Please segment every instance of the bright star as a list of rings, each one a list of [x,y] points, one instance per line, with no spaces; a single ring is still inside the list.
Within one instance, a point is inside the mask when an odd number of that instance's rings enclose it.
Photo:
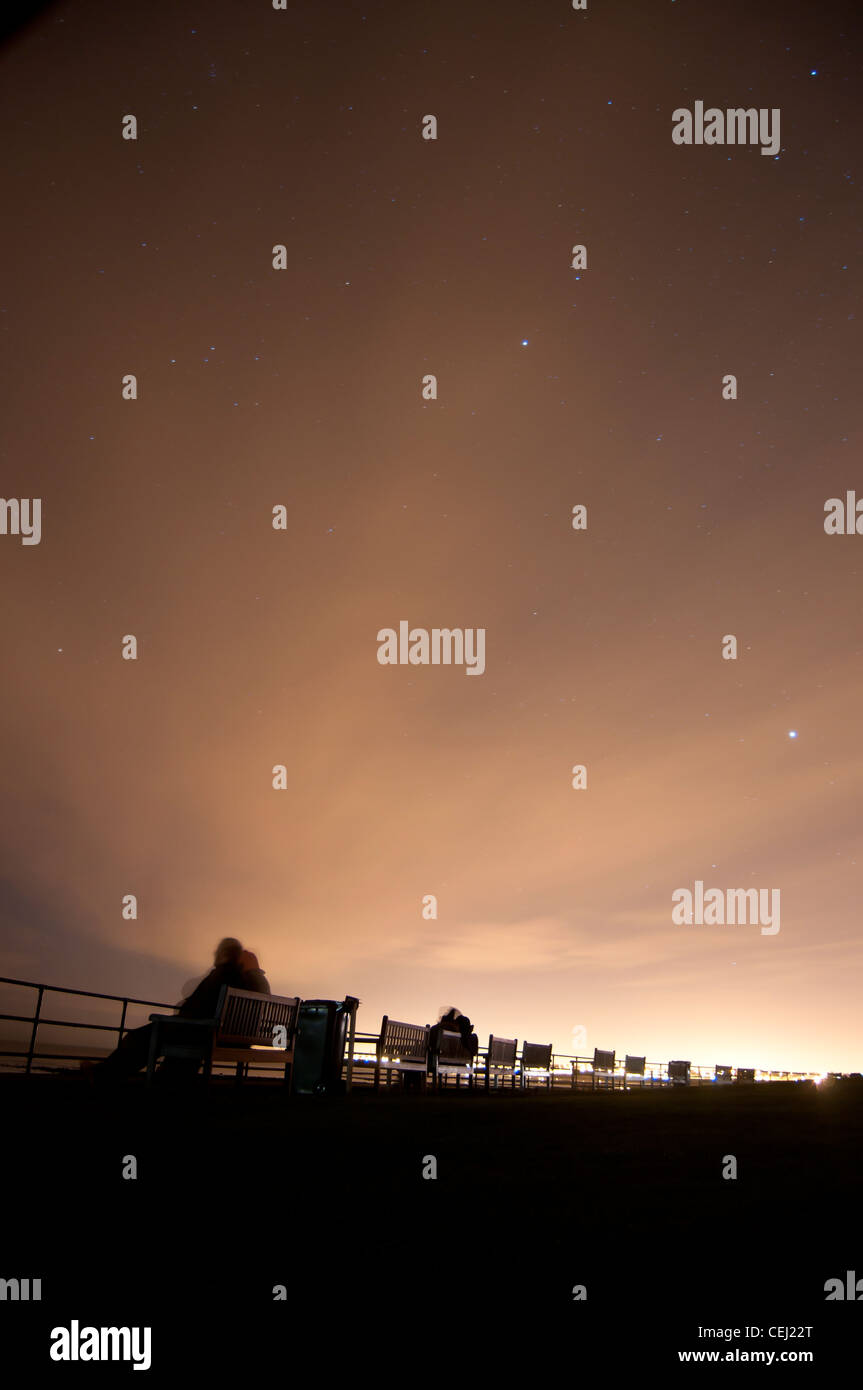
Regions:
[[[794,739],[798,738],[798,732],[795,730],[793,730],[788,733],[789,738]]]

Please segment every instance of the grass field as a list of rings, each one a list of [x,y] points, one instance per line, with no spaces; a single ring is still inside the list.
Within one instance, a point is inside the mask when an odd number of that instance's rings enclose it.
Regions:
[[[470,1335],[457,1365],[488,1376],[500,1360],[505,1384],[510,1347],[558,1346],[608,1367],[669,1366],[679,1350],[718,1346],[698,1336],[698,1327],[731,1328],[770,1325],[812,1326],[804,1344],[822,1371],[863,1337],[863,1303],[825,1302],[824,1281],[862,1268],[860,1155],[863,1149],[863,1089],[852,1081],[825,1088],[785,1084],[618,1094],[354,1094],[342,1099],[285,1098],[277,1086],[214,1084],[208,1093],[129,1084],[110,1094],[96,1093],[75,1077],[16,1077],[0,1080],[5,1126],[3,1190],[11,1199],[4,1227],[4,1275],[43,1277],[43,1302],[3,1309],[7,1330],[39,1346],[50,1327],[69,1318],[153,1325],[154,1347],[194,1333],[204,1365],[225,1369],[246,1343],[224,1330],[235,1323],[246,1329],[266,1366],[288,1346],[300,1357],[324,1354],[336,1335],[365,1357],[374,1343],[380,1369],[397,1369],[420,1343],[424,1369],[438,1356],[445,1367],[460,1327]],[[137,1179],[121,1177],[126,1154],[137,1158]],[[722,1179],[729,1155],[737,1159],[737,1180]],[[290,1291],[287,1301],[272,1300],[280,1283]],[[153,1379],[167,1370],[154,1351]],[[433,1156],[438,1177],[422,1177]]]

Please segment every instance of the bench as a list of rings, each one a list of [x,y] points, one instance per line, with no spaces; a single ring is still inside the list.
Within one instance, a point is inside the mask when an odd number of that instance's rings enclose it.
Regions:
[[[432,1046],[429,1056],[431,1073],[435,1087],[445,1083],[450,1076],[455,1076],[457,1088],[464,1079],[470,1087],[473,1082],[475,1055],[465,1046],[460,1031],[442,1030],[438,1035],[436,1044]]]
[[[676,1060],[668,1062],[668,1081],[673,1085],[689,1085],[690,1081],[690,1061],[684,1061]]]
[[[386,1070],[386,1085],[390,1086],[393,1072],[402,1075],[406,1080],[418,1076],[420,1087],[425,1090],[428,1072],[429,1040],[430,1027],[397,1021],[383,1015],[380,1035],[376,1043],[375,1088],[379,1089],[381,1069]]]
[[[645,1066],[646,1060],[645,1056],[635,1057],[628,1054],[625,1057],[623,1081],[623,1087],[625,1092],[629,1078],[637,1078],[642,1088],[645,1083]]]
[[[714,1071],[714,1082],[721,1084],[730,1084],[733,1079],[733,1068],[729,1065],[722,1065],[716,1064]]]
[[[616,1057],[615,1051],[605,1051],[595,1048],[592,1075],[592,1089],[596,1090],[598,1085],[613,1089],[615,1085]]]
[[[150,1014],[152,1026],[146,1084],[151,1084],[158,1060],[203,1063],[204,1078],[209,1081],[214,1063],[235,1063],[237,1082],[247,1074],[249,1065],[275,1062],[282,1068],[285,1084],[290,1084],[297,1029],[300,998],[270,995],[223,986],[220,991],[215,1018],[201,1020],[172,1015]],[[284,1032],[285,1046],[275,1046],[276,1031]]]
[[[485,1066],[485,1088],[489,1089],[493,1075],[495,1088],[499,1081],[509,1078],[511,1087],[515,1088],[517,1061],[517,1040],[497,1037],[490,1034]]]
[[[545,1079],[546,1086],[550,1089],[552,1078],[552,1044],[539,1044],[523,1042],[520,1071],[520,1084],[523,1089],[528,1085],[531,1079]]]
[[[755,1079],[755,1068],[737,1068],[737,1083],[754,1083]]]

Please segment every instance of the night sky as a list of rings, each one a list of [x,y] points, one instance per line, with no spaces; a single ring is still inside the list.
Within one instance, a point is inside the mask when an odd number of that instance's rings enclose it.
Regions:
[[[42,499],[41,543],[1,534],[3,972],[16,977],[172,1001],[226,933],[257,950],[275,993],[362,998],[359,1028],[374,1032],[382,1015],[433,1023],[442,1004],[468,1011],[478,1031],[578,1046],[745,1066],[860,1069],[862,536],[825,534],[825,502],[863,488],[860,359],[861,14],[857,5],[661,0],[419,4],[168,0],[143,7],[54,4],[4,45],[0,65],[3,142],[2,497]],[[781,927],[673,925],[671,893],[699,880],[707,887],[781,889]],[[695,105],[781,111],[781,148],[674,144],[671,113]],[[410,626],[486,629],[486,667],[380,665],[377,633]],[[122,919],[123,895],[138,895],[138,920]],[[422,919],[426,894],[438,896],[437,921]],[[137,636],[138,660],[122,659],[125,635]],[[573,765],[587,766],[587,789],[572,788]],[[725,375],[737,376],[738,399],[722,399]],[[725,635],[737,636],[738,659],[722,659]],[[587,268],[572,269],[572,246],[586,246]],[[587,507],[587,530],[572,529],[575,505]],[[137,117],[138,140],[123,139],[125,115]]]

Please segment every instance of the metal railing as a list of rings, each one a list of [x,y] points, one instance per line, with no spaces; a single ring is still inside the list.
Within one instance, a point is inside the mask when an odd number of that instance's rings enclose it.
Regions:
[[[60,1053],[36,1053],[36,1045],[39,1028],[48,1026],[114,1033],[117,1045],[126,1030],[127,1013],[129,1004],[173,1011],[175,1005],[157,1001],[140,999],[130,996],[119,996],[90,991],[53,986],[7,977],[0,977],[0,985],[8,985],[37,990],[37,997],[34,1012],[29,1015],[0,1013],[0,1021],[26,1023],[31,1025],[29,1045],[26,1050],[0,1048],[0,1057],[26,1058],[25,1071],[28,1075],[32,1070],[34,1057],[44,1060],[80,1061],[84,1059],[84,1054]],[[116,1002],[122,1005],[119,1024],[115,1025],[48,1018],[42,1014],[44,996],[49,995],[68,995]]]
[[[32,1014],[0,1013],[0,1021],[30,1024],[29,1044],[26,1049],[0,1049],[0,1058],[25,1059],[24,1072],[30,1075],[34,1062],[63,1061],[72,1063],[84,1060],[85,1055],[68,1051],[60,1053],[36,1052],[39,1027],[51,1027],[113,1033],[117,1046],[125,1033],[128,1008],[132,1005],[173,1012],[176,1006],[165,1002],[50,985],[8,977],[0,977],[0,984],[34,990],[38,993]],[[603,1087],[614,1090],[627,1090],[678,1084],[669,1075],[669,1063],[645,1063],[645,1076],[624,1073],[624,1062],[617,1063],[613,1071],[594,1070],[592,1057],[555,1053],[548,1073],[524,1077],[527,1087],[540,1084],[550,1089],[593,1090]],[[121,1005],[119,1024],[109,1024],[50,1018],[43,1015],[43,1003],[47,995],[63,995],[114,1002]],[[352,1057],[346,1060],[354,1085],[373,1084],[377,1065],[376,1048],[379,1034],[356,1032]],[[822,1079],[822,1073],[755,1069],[755,1081],[813,1081]],[[688,1086],[725,1085],[730,1078],[717,1078],[715,1066],[690,1064]],[[485,1086],[485,1049],[480,1049],[471,1080],[476,1085]],[[516,1086],[522,1084],[518,1062],[515,1073]],[[509,1085],[508,1079],[497,1077],[503,1086]]]
[[[687,1083],[675,1082],[669,1075],[669,1062],[646,1062],[644,1076],[624,1072],[624,1060],[617,1063],[613,1072],[593,1068],[593,1056],[553,1053],[548,1081],[551,1089],[583,1090],[590,1089],[636,1090],[642,1087],[672,1087],[678,1084],[693,1086],[710,1085],[722,1086],[735,1078],[717,1078],[715,1066],[691,1064]],[[376,1051],[379,1035],[357,1031],[353,1059],[353,1085],[374,1084],[377,1064]],[[822,1073],[767,1070],[755,1068],[756,1082],[819,1080]],[[485,1058],[488,1050],[480,1047],[473,1073],[473,1085],[485,1086]],[[524,1083],[530,1088],[537,1085],[546,1086],[546,1074],[531,1075],[527,1072]],[[518,1058],[514,1073],[516,1086],[521,1083],[520,1062]],[[497,1082],[500,1088],[509,1087],[509,1079],[498,1075]]]

